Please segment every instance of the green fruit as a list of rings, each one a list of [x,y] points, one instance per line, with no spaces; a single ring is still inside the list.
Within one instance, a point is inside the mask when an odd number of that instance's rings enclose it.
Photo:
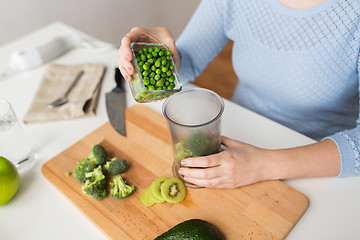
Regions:
[[[164,181],[168,179],[168,177],[162,176],[155,180],[150,186],[150,187],[152,194],[157,201],[155,202],[160,203],[161,203],[165,201],[165,200],[161,193],[161,185],[162,185]]]
[[[146,188],[145,188],[140,197],[141,202],[146,206],[148,207],[151,206],[157,202],[154,201],[153,200],[149,194],[151,194],[151,192],[150,187]]]
[[[225,240],[225,238],[221,232],[212,224],[206,221],[199,219],[191,219],[178,224],[166,232],[154,239],[157,240]]]
[[[184,184],[180,179],[176,178],[170,178],[165,180],[162,184],[160,188],[161,190],[161,194],[165,200],[166,201],[172,203],[178,203],[184,200],[186,196],[187,193],[186,188]]]
[[[10,201],[18,190],[20,185],[20,177],[18,172],[16,168],[12,162],[5,158],[0,156],[0,205],[2,205]]]

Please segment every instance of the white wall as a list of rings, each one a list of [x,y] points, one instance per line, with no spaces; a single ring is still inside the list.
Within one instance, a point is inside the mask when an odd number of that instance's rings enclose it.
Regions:
[[[188,21],[201,0],[0,0],[0,46],[9,42],[41,27],[55,21],[61,21],[97,38],[119,46],[122,37],[134,26],[150,27],[157,26],[166,26],[171,30],[175,38],[179,36]]]

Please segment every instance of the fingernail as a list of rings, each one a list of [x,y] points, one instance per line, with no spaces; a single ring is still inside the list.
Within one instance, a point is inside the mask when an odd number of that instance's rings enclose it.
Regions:
[[[182,168],[181,168],[178,170],[179,174],[183,174],[183,172],[184,172]]]
[[[131,69],[133,68],[129,67],[127,68],[128,72],[131,72],[133,70]]]
[[[130,54],[127,54],[126,56],[129,61],[132,60],[129,58],[131,58]]]
[[[181,165],[186,165],[187,163],[187,161],[186,160],[182,160],[181,163]]]

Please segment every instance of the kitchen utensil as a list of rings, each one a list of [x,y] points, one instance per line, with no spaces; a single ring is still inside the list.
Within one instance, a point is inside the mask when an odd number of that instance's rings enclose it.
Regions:
[[[162,203],[147,207],[141,203],[140,196],[144,189],[160,176],[172,176],[173,153],[170,133],[167,122],[163,116],[142,104],[138,104],[126,109],[127,138],[123,137],[114,130],[109,122],[105,124],[47,162],[42,167],[42,174],[70,200],[110,239],[152,239],[179,223],[187,219],[198,218],[209,221],[219,228],[229,240],[237,239],[284,239],[301,217],[308,207],[308,200],[303,194],[279,180],[266,181],[235,189],[213,189],[203,188],[199,189],[187,188],[188,194],[184,201],[178,204]],[[73,171],[78,161],[87,156],[92,145],[100,142],[111,155],[126,159],[130,167],[122,176],[130,185],[135,185],[135,192],[125,199],[114,199],[110,197],[97,201],[82,193],[82,185],[73,177],[69,177],[64,174]]]
[[[122,85],[125,80],[120,71],[116,66],[115,71],[115,77],[116,87],[112,89],[113,90],[107,93],[106,94],[106,104],[109,120],[114,129],[119,133],[124,136],[126,136],[124,111],[126,108],[126,94],[124,89]]]
[[[224,110],[224,100],[217,94],[210,90],[202,88],[190,88],[175,94],[166,99],[162,106],[163,115],[168,121],[173,142],[174,156],[173,173],[175,177],[182,179],[187,187],[199,187],[184,180],[182,175],[178,174],[179,167],[183,167],[180,162],[185,158],[197,156],[205,156],[219,152],[221,145],[221,117]]]
[[[76,84],[81,77],[83,75],[84,71],[80,71],[70,86],[65,93],[64,96],[48,104],[48,107],[57,107],[62,105],[68,102],[68,101],[67,97],[70,92]]]

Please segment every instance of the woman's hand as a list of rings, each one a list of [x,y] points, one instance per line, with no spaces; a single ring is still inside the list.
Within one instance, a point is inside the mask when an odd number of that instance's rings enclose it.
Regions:
[[[291,148],[269,150],[260,148],[224,137],[222,137],[222,144],[226,146],[227,150],[209,156],[183,159],[181,163],[184,167],[179,169],[179,174],[184,175],[184,180],[199,186],[211,188],[235,188],[266,180],[317,177],[323,177],[338,176],[341,164],[339,151],[336,144],[330,139],[326,139],[322,141],[307,145]],[[193,168],[185,168],[188,167],[204,167],[203,169]]]
[[[258,182],[266,179],[264,164],[264,158],[265,150],[225,137],[222,137],[222,144],[227,147],[227,149],[219,153],[203,157],[198,157],[183,159],[181,163],[184,167],[179,169],[179,174],[184,175],[184,180],[199,186],[211,188],[234,188]],[[202,169],[188,168],[185,167],[206,167]]]
[[[131,82],[131,76],[134,72],[134,68],[131,62],[133,55],[130,46],[131,42],[143,42],[164,43],[169,47],[172,52],[172,56],[174,60],[177,69],[180,70],[180,58],[179,54],[176,49],[175,45],[175,41],[171,33],[167,28],[163,27],[157,27],[148,29],[139,27],[135,27],[122,38],[121,45],[118,52],[118,63],[120,71],[124,77],[126,81]]]

